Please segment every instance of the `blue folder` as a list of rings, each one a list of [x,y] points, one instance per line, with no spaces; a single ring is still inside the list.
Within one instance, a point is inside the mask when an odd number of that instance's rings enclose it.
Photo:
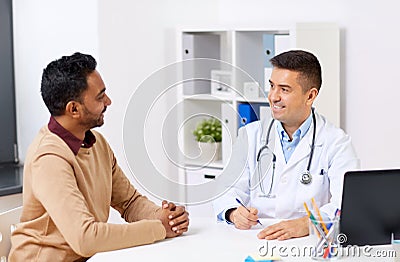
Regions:
[[[258,120],[256,112],[255,112],[253,107],[249,104],[239,104],[238,108],[239,118],[239,122],[238,124],[239,128],[247,124]]]

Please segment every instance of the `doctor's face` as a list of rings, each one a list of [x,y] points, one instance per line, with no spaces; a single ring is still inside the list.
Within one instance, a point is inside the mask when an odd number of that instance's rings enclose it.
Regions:
[[[281,122],[287,132],[292,133],[300,127],[301,125],[307,118],[311,112],[311,106],[318,92],[314,87],[305,92],[300,83],[305,81],[299,81],[299,72],[274,67],[270,79],[270,91],[268,95],[268,99],[270,103],[271,110],[273,118]]]

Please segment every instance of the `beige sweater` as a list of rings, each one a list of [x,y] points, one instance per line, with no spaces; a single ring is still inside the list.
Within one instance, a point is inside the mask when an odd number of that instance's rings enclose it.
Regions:
[[[47,126],[42,128],[30,147],[27,154],[24,172],[23,197],[23,210],[20,223],[11,238],[12,244],[9,261],[72,261],[85,257],[89,257],[98,252],[107,251],[151,243],[165,238],[166,232],[160,220],[155,219],[160,208],[139,193],[130,183],[118,165],[113,153],[105,139],[98,132],[93,132],[96,138],[96,143],[90,148],[81,148],[76,156],[63,140],[58,136],[49,131]],[[133,223],[121,224],[107,224],[110,206],[119,211],[125,220]]]

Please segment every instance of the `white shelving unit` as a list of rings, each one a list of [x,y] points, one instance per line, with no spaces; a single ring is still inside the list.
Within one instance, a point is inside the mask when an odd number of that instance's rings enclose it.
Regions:
[[[327,116],[329,120],[340,127],[340,71],[339,28],[333,23],[312,23],[310,24],[298,24],[284,28],[269,28],[224,29],[218,28],[212,29],[179,29],[177,33],[179,60],[184,60],[182,71],[183,78],[182,91],[179,96],[178,100],[183,103],[183,112],[180,112],[180,121],[182,128],[180,135],[181,148],[184,156],[182,160],[183,165],[189,167],[197,166],[202,167],[193,172],[190,168],[181,174],[183,182],[197,181],[198,184],[206,182],[211,178],[207,175],[211,167],[213,175],[218,176],[224,168],[224,164],[228,162],[233,144],[236,138],[239,122],[238,106],[244,103],[252,105],[259,116],[269,105],[266,97],[269,85],[268,81],[271,68],[269,59],[283,51],[296,48],[310,51],[316,55],[321,62],[323,73],[323,85],[316,102],[318,111]],[[192,133],[199,120],[210,116],[220,119],[223,125],[222,144],[222,159],[216,162],[206,163],[197,160],[200,153],[198,145]],[[245,89],[246,83],[256,83],[259,87],[259,94],[249,93]],[[186,202],[191,202],[190,195],[190,187],[185,195]],[[204,208],[209,211],[209,203],[195,208]]]

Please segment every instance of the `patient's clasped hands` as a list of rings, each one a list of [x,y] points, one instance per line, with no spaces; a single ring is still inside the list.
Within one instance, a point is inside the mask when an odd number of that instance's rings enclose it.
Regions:
[[[159,218],[164,226],[166,230],[166,238],[170,238],[182,235],[182,234],[188,230],[189,222],[189,213],[186,211],[184,206],[177,206],[173,203],[162,200],[162,206],[161,211],[159,215]]]

